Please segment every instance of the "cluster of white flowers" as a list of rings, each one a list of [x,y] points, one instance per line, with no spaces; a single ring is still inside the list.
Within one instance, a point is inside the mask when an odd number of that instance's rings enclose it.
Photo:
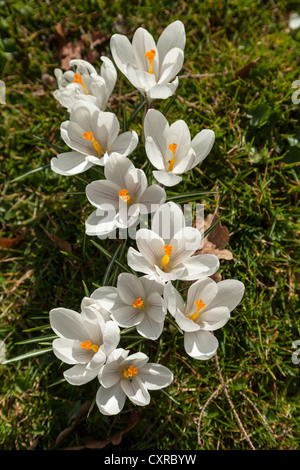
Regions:
[[[149,357],[140,352],[129,355],[129,351],[118,347],[122,337],[120,328],[135,328],[138,334],[150,340],[157,340],[163,332],[166,315],[171,315],[184,335],[184,348],[190,357],[200,360],[210,359],[216,352],[219,342],[212,332],[224,326],[230,317],[230,313],[243,298],[244,284],[237,280],[229,279],[216,283],[211,277],[219,268],[219,259],[213,254],[196,255],[203,236],[198,229],[187,225],[181,207],[173,202],[166,202],[165,186],[174,186],[182,181],[182,175],[203,161],[211,150],[215,137],[213,130],[203,129],[192,139],[187,125],[182,119],[170,124],[162,113],[152,108],[154,99],[165,99],[174,94],[178,85],[178,73],[182,67],[186,40],[184,25],[176,20],[164,30],[156,44],[152,36],[143,27],[136,30],[131,43],[126,36],[118,34],[112,36],[110,45],[113,59],[120,70],[145,98],[148,108],[143,124],[145,141],[144,152],[155,169],[153,175],[158,183],[149,186],[147,176],[142,169],[135,168],[129,157],[138,145],[138,134],[134,131],[120,132],[119,122],[114,113],[106,111],[109,98],[115,86],[117,74],[113,61],[103,56],[100,76],[92,65],[82,60],[71,61],[77,72],[55,70],[58,83],[54,96],[69,112],[69,119],[61,124],[61,137],[71,150],[52,159],[51,167],[54,172],[67,176],[83,172],[95,165],[104,166],[104,179],[93,181],[85,187],[87,199],[96,209],[86,220],[85,228],[87,235],[106,236],[118,228],[127,229],[137,225],[141,214],[152,214],[151,229],[141,228],[136,231],[136,249],[129,247],[127,254],[127,264],[134,272],[143,273],[140,277],[128,272],[119,274],[116,287],[110,286],[99,287],[90,296],[82,299],[80,313],[63,307],[50,310],[50,324],[58,337],[53,342],[53,350],[58,359],[73,366],[64,372],[64,377],[70,384],[81,385],[97,378],[100,386],[95,400],[101,413],[113,416],[121,411],[127,396],[135,405],[144,406],[150,402],[149,391],[167,387],[173,381],[173,373],[163,365],[149,362]],[[194,281],[187,290],[186,302],[174,285],[174,281]]]

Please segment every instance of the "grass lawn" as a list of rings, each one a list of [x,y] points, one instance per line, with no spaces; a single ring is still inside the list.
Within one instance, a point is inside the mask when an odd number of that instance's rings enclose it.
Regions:
[[[299,449],[299,365],[294,342],[300,341],[297,283],[299,272],[299,219],[298,204],[300,140],[300,104],[292,103],[293,83],[299,79],[300,30],[289,29],[290,13],[300,11],[300,2],[251,0],[235,1],[105,1],[57,2],[0,0],[0,78],[6,86],[6,104],[0,104],[0,218],[1,288],[0,339],[5,345],[7,363],[0,366],[0,449],[36,449],[95,448],[107,450],[237,450]],[[60,136],[60,125],[69,115],[52,96],[54,71],[72,52],[100,67],[100,55],[110,56],[109,39],[113,33],[120,32],[131,38],[137,27],[143,26],[157,39],[165,27],[177,18],[185,24],[187,40],[184,62],[176,95],[165,101],[156,100],[153,107],[165,112],[170,123],[181,118],[186,121],[193,136],[203,128],[213,129],[216,139],[212,152],[200,166],[184,175],[183,182],[167,191],[168,196],[181,195],[177,202],[204,203],[206,215],[218,211],[223,226],[228,228],[231,237],[225,248],[232,253],[232,259],[221,259],[219,273],[223,279],[234,278],[245,283],[245,295],[228,323],[215,333],[220,344],[216,357],[206,361],[196,361],[185,354],[182,334],[167,320],[162,336],[156,341],[143,340],[135,334],[124,336],[122,346],[134,352],[139,350],[173,370],[175,380],[167,389],[151,393],[151,404],[140,409],[128,400],[122,413],[114,417],[100,415],[94,400],[98,381],[79,387],[70,386],[62,377],[66,367],[53,354],[51,348],[53,333],[49,325],[49,309],[62,306],[79,311],[82,296],[102,285],[114,285],[126,259],[126,248],[136,245],[132,239],[117,254],[118,263],[109,264],[110,259],[93,241],[113,255],[120,244],[119,240],[100,240],[85,235],[84,222],[93,209],[85,195],[85,185],[99,177],[99,171],[93,168],[78,176],[64,177],[53,173],[49,166],[50,158],[67,149]],[[141,142],[132,156],[133,163],[140,168],[147,162],[142,139],[143,112],[134,113],[142,98],[118,70],[118,80],[109,104],[110,110],[116,113],[122,127],[137,131]],[[184,193],[207,191],[211,193],[186,201]]]

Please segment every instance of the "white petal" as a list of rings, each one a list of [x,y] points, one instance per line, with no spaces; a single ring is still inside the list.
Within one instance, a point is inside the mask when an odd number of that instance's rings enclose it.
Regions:
[[[206,307],[207,307],[216,295],[218,290],[216,282],[209,278],[206,278],[193,283],[188,289],[187,300],[186,311],[189,315],[196,311],[195,302],[200,300],[201,298]]]
[[[91,295],[91,300],[97,302],[98,305],[107,312],[111,312],[114,308],[119,308],[117,307],[121,306],[121,301],[118,295],[118,292],[116,287],[110,286],[102,286],[104,287],[97,288]]]
[[[232,279],[227,279],[217,283],[218,290],[217,294],[209,306],[210,309],[222,306],[226,306],[230,312],[239,304],[243,297],[245,288],[244,284],[240,281]]]
[[[180,206],[172,202],[168,202],[160,206],[155,213],[152,218],[151,229],[159,235],[164,240],[166,244],[170,244],[171,239],[173,238],[175,233],[176,233],[185,226],[185,220],[183,212]]]
[[[94,236],[96,235],[99,236],[107,235],[113,232],[116,228],[116,209],[109,211],[104,211],[100,209],[97,209],[91,213],[87,219],[85,223],[85,230],[87,235]]]
[[[145,259],[143,255],[133,248],[129,247],[127,254],[127,262],[128,264],[133,270],[147,274],[154,274],[155,272],[154,266],[146,260]]]
[[[134,326],[135,326],[141,322],[144,316],[143,309],[134,308],[132,305],[128,307],[126,304],[126,306],[119,308],[116,311],[115,309],[111,315],[113,319],[119,326],[127,328]]]
[[[148,92],[147,93],[147,97],[152,100],[157,99],[166,99],[173,95],[178,87],[179,81],[177,76],[174,81],[170,83],[164,84],[157,84],[150,88]]]
[[[170,126],[168,134],[168,144],[176,143],[177,146],[175,154],[175,162],[177,163],[184,159],[188,156],[190,148],[191,142],[191,138],[189,129],[185,121],[181,120],[177,120]],[[172,159],[172,154],[171,150],[168,150],[168,160]]]
[[[148,339],[155,340],[159,338],[163,330],[164,322],[159,323],[153,320],[150,316],[146,314],[143,319],[136,327],[138,333],[142,336]]]
[[[105,388],[101,385],[99,389],[96,396],[96,402],[100,412],[105,415],[115,415],[119,413],[123,408],[126,400],[126,396],[119,384],[118,384],[113,387],[109,388]]]
[[[153,184],[144,191],[139,199],[140,213],[151,213],[156,211],[159,206],[165,202],[166,198],[166,193],[164,189],[158,185]]]
[[[175,319],[177,323],[182,330],[186,332],[190,332],[197,331],[200,329],[199,325],[192,320],[188,318],[178,309],[177,310],[175,314]]]
[[[137,298],[141,298],[143,300],[145,297],[145,292],[142,284],[140,280],[134,275],[130,273],[122,273],[118,276],[117,287],[119,295],[125,304],[132,306],[132,303],[136,301]]]
[[[154,167],[159,170],[163,170],[165,169],[164,156],[159,149],[155,141],[152,136],[148,136],[146,140],[145,147],[146,153],[149,160]]]
[[[111,38],[110,43],[110,47],[113,58],[117,66],[124,75],[126,75],[126,69],[127,63],[131,63],[136,64],[136,61],[134,55],[132,46],[128,38],[124,35],[118,34],[114,34]]]
[[[163,185],[169,187],[179,184],[182,180],[182,177],[177,175],[170,171],[171,172],[161,171],[153,171],[153,175],[158,182]]]
[[[184,302],[182,297],[175,287],[173,286],[171,282],[168,282],[165,287],[164,290],[164,298],[166,302],[169,313],[173,316],[175,316],[177,309],[177,307],[180,311],[184,311]]]
[[[177,20],[169,24],[164,30],[160,36],[157,43],[157,46],[159,53],[160,60],[161,62],[169,50],[176,47],[184,50],[186,41],[186,38],[184,24],[180,21]]]
[[[99,377],[100,384],[104,386],[105,388],[109,388],[115,386],[120,380],[121,376],[120,365],[119,361],[113,361],[109,363],[104,365],[100,372]]]
[[[77,364],[63,373],[64,376],[68,383],[78,386],[85,384],[91,381],[98,375],[99,371],[100,370],[96,368],[94,369],[87,369],[85,365],[81,364]]]
[[[80,344],[81,344],[78,340],[74,340],[62,338],[56,338],[52,343],[53,352],[57,358],[64,362],[68,364],[78,364],[76,363],[87,364],[90,360],[92,356],[90,352],[80,348]]]
[[[163,239],[153,231],[148,229],[141,229],[137,231],[136,238],[136,242],[138,249],[148,263],[153,266],[158,263],[157,262],[161,260],[164,255],[164,248],[165,244]]]
[[[229,309],[225,306],[221,307],[217,307],[207,310],[201,314],[200,310],[200,317],[196,320],[202,330],[214,331],[224,326],[228,322],[230,315]]]
[[[144,133],[146,141],[148,137],[151,137],[156,145],[160,154],[164,157],[166,150],[166,138],[169,127],[168,121],[162,113],[154,109],[150,109],[147,113],[144,122]]]
[[[128,191],[134,202],[139,202],[139,200],[144,191],[146,190],[147,186],[147,179],[146,175],[143,170],[135,168],[133,168],[129,170],[125,176],[125,187]]]
[[[118,210],[119,206],[119,195],[120,187],[116,184],[109,180],[98,180],[94,181],[86,186],[86,193],[87,197],[93,206],[103,210],[110,211],[114,211]]]
[[[122,389],[129,399],[135,404],[139,406],[147,406],[150,402],[150,395],[144,384],[142,382],[138,377],[139,376],[135,376],[129,379],[125,378],[121,380],[121,385]]]
[[[128,155],[132,153],[135,149],[138,143],[138,136],[136,132],[134,131],[128,131],[126,132],[121,134],[116,137],[109,149],[110,155],[111,153],[110,157],[114,155],[118,155],[126,157]]]
[[[105,328],[103,336],[103,348],[106,355],[107,356],[115,349],[116,349],[120,341],[120,330],[118,326],[112,321],[107,321],[105,325]]]
[[[215,134],[212,130],[208,129],[204,129],[194,137],[191,143],[191,145],[195,152],[196,156],[196,165],[197,165],[207,157],[207,156],[210,152],[213,146],[215,139]]]
[[[99,112],[97,123],[97,127],[95,131],[95,139],[97,140],[104,151],[111,148],[113,144],[119,133],[120,127],[119,122],[115,114],[110,112]]]
[[[147,315],[154,321],[159,322],[157,323],[163,322],[166,314],[166,303],[163,298],[162,298],[160,293],[156,292],[154,292],[149,296],[147,298]]]
[[[144,288],[146,298],[150,298],[150,297],[153,293],[157,293],[160,295],[164,294],[163,293],[164,288],[164,284],[160,282],[158,282],[158,280],[153,277],[145,276],[143,276],[139,278]]]
[[[142,93],[147,93],[148,90],[154,86],[155,86],[156,82],[154,74],[150,74],[147,72],[141,70],[136,66],[129,63],[128,62],[126,70],[126,74],[128,79],[133,85],[136,88]]]
[[[148,356],[145,354],[141,352],[137,352],[137,353],[132,354],[124,359],[121,364],[122,368],[127,368],[131,365],[139,369],[143,367],[149,360]]]
[[[145,386],[149,390],[157,390],[169,386],[173,379],[173,373],[166,367],[159,364],[153,363],[147,363],[139,372],[139,377]]]
[[[205,360],[209,359],[215,354],[218,347],[218,341],[216,337],[211,333],[207,331],[200,330],[196,332],[184,333],[184,346],[187,353],[193,358],[201,360]]]
[[[117,185],[122,189],[126,188],[125,184],[125,176],[130,169],[134,168],[134,166],[128,158],[124,158],[113,155],[112,154],[109,158],[104,170],[105,178],[113,182]]]
[[[92,164],[85,159],[85,155],[76,151],[70,151],[72,152],[67,152],[60,154],[56,157],[53,157],[50,162],[51,168],[54,172],[65,176],[69,176],[79,174],[87,170],[92,167]]]
[[[185,157],[180,160],[175,161],[175,163],[172,172],[176,174],[181,174],[188,171],[196,166],[197,162],[196,161],[196,156],[195,152],[193,148],[190,148],[188,152]]]
[[[181,69],[183,64],[184,58],[184,54],[182,50],[178,48],[170,49],[164,58],[161,65],[160,74],[158,84],[160,85],[164,85],[168,83],[175,78],[175,77]]]
[[[61,137],[68,146],[76,151],[85,155],[92,155],[96,156],[96,152],[91,141],[83,138],[83,135],[85,131],[83,128],[76,123],[71,121],[65,121],[61,123],[60,130]]]
[[[209,255],[199,255],[193,256],[183,263],[184,267],[185,267],[186,271],[184,275],[181,279],[186,281],[191,280],[197,280],[213,275],[218,269],[220,264],[218,258],[214,255],[207,254]]]
[[[155,42],[152,36],[148,31],[141,27],[135,31],[133,36],[132,43],[133,50],[137,65],[141,70],[147,73],[149,69],[150,65],[148,60],[144,54],[152,49],[156,51],[153,61],[153,73],[157,78],[159,69],[159,59],[157,50]]]
[[[117,78],[117,72],[113,63],[108,57],[102,56],[101,57],[102,63],[100,72],[105,81],[107,90],[107,99],[108,99],[112,92],[115,86]]]
[[[79,313],[75,311],[68,309],[59,307],[61,308],[52,309],[49,314],[49,316],[51,327],[56,334],[61,337],[70,339],[75,340],[83,341],[85,336],[87,335],[87,331]]]
[[[170,242],[170,244],[173,248],[171,257],[170,258],[169,267],[175,267],[189,259],[194,252],[200,247],[201,239],[201,234],[199,230],[193,227],[186,226],[179,230],[174,236]]]

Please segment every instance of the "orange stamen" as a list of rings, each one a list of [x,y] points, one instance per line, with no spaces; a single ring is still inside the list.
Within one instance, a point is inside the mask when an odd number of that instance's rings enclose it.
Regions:
[[[177,146],[177,144],[173,143],[169,145],[168,149],[172,151],[173,155],[173,156],[169,163],[168,171],[172,171],[175,163],[175,154]]]
[[[162,259],[162,263],[163,269],[169,263],[170,257],[172,253],[173,247],[170,245],[165,245],[164,248],[164,252],[165,254]]]
[[[133,377],[134,375],[138,374],[138,369],[133,367],[132,365],[127,369],[125,369],[123,373],[124,377],[129,378],[129,377]]]
[[[133,307],[138,308],[143,308],[144,306],[144,304],[142,300],[140,299],[142,298],[137,298],[135,302],[132,303]]]
[[[153,74],[152,65],[153,67],[153,61],[156,54],[156,51],[153,49],[151,49],[151,50],[145,53],[145,55],[149,62],[150,67],[148,71],[148,73]]]
[[[97,140],[95,140],[93,132],[89,131],[90,132],[84,132],[83,135],[83,139],[86,139],[92,141],[94,147],[96,151],[100,154],[102,151],[102,149],[100,145]]]
[[[94,353],[97,353],[99,349],[99,346],[95,345],[96,344],[92,344],[92,342],[88,340],[86,341],[81,343],[81,348],[84,349],[88,350],[92,349]]]
[[[195,321],[199,316],[199,310],[203,309],[206,306],[200,297],[199,301],[195,301],[194,304],[196,305],[197,309],[197,311],[193,314],[187,317],[193,321]]]
[[[123,201],[129,203],[131,199],[130,195],[128,195],[128,191],[127,189],[123,189],[119,191],[119,196]]]
[[[86,94],[90,94],[89,93],[84,83],[83,84],[82,76],[76,73],[75,72],[73,82],[75,83],[79,83],[84,89],[86,93]]]

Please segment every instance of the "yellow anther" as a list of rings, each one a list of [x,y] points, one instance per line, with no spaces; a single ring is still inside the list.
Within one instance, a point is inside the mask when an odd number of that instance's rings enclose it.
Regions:
[[[156,51],[153,49],[151,49],[151,50],[145,53],[145,55],[149,62],[150,67],[148,71],[148,73],[153,74],[152,65],[153,67],[153,61],[156,54]]]
[[[128,191],[127,189],[123,189],[119,191],[119,195],[120,199],[127,203],[130,202],[131,198],[131,197],[132,196],[128,195]]]
[[[81,343],[81,348],[84,349],[88,350],[92,349],[94,353],[97,353],[99,349],[99,346],[95,345],[96,344],[92,344],[92,342],[88,340],[86,341]]]
[[[170,257],[172,253],[173,247],[170,245],[165,245],[164,248],[164,252],[165,254],[162,259],[162,267],[164,268],[169,263]]]
[[[173,155],[173,156],[169,163],[168,171],[172,171],[175,163],[175,154],[177,146],[177,144],[173,143],[169,145],[168,149],[172,151]]]
[[[82,79],[82,76],[76,73],[74,75],[73,82],[76,83],[80,84],[84,89],[86,93],[86,94],[90,94],[89,93]]]
[[[128,378],[132,377],[137,374],[138,374],[138,369],[134,367],[132,365],[127,368],[129,369],[125,369],[123,373],[124,377]]]
[[[144,304],[142,300],[140,299],[142,298],[136,298],[136,301],[132,303],[133,307],[138,308],[140,309],[144,307]]]
[[[195,321],[199,316],[199,310],[203,309],[205,306],[205,305],[200,297],[199,301],[195,301],[194,304],[196,305],[197,309],[197,310],[194,314],[187,316],[187,317],[193,321]]]
[[[95,149],[99,154],[102,153],[102,149],[100,145],[97,140],[95,140],[93,132],[89,131],[90,132],[84,132],[83,135],[83,139],[86,139],[92,141],[93,145]]]

